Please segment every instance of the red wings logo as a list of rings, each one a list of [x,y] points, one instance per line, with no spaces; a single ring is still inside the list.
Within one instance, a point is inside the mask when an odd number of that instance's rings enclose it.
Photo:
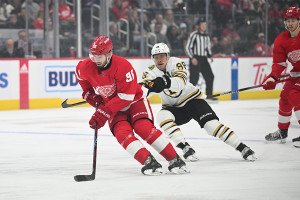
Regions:
[[[289,53],[288,53],[287,57],[289,58],[289,61],[295,63],[300,60],[300,48],[299,50],[295,50]]]
[[[102,96],[106,98],[107,98],[112,95],[113,95],[116,90],[116,86],[114,82],[112,85],[98,86],[96,87],[96,91]]]

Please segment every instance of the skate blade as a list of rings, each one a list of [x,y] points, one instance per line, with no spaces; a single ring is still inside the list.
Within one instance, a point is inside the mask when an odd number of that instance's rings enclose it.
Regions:
[[[216,104],[220,101],[216,100],[207,100],[206,99],[207,103],[212,104]]]
[[[250,161],[254,162],[253,161],[257,160],[257,156],[256,158],[255,154],[251,154],[253,155],[249,155],[246,159],[246,160]]]
[[[293,142],[293,146],[297,148],[300,148],[300,141],[295,141],[297,142]]]
[[[155,171],[153,171],[150,169],[144,171],[144,175],[151,176],[156,176],[164,174],[167,174],[160,168],[156,169]]]
[[[175,167],[172,169],[171,170],[172,173],[177,174],[186,174],[191,172],[184,166],[180,167],[182,168],[176,167]]]
[[[200,160],[199,159],[198,157],[194,155],[191,155],[186,158],[186,159],[192,162],[196,162]]]
[[[282,139],[278,140],[270,141],[267,140],[263,141],[267,144],[282,144],[286,143],[286,139]]]

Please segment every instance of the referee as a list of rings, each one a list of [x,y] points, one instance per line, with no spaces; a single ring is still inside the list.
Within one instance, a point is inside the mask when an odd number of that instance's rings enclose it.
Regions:
[[[206,33],[205,35],[206,27],[206,22],[204,18],[200,18],[198,22],[199,24],[199,30],[197,30],[191,33],[189,37],[185,48],[186,52],[186,53],[190,59],[190,81],[195,87],[199,79],[199,73],[201,72],[206,83],[206,95],[212,95],[213,87],[214,76],[210,65],[207,58],[208,56],[211,60],[213,63],[213,59],[211,53],[211,49],[210,38]],[[219,100],[216,98],[211,98],[211,100]]]

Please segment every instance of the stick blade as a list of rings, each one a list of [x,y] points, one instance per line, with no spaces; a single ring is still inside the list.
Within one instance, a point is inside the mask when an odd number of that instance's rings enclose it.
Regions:
[[[87,181],[91,181],[95,179],[95,175],[93,174],[89,175],[78,175],[74,176],[74,180],[77,182]]]

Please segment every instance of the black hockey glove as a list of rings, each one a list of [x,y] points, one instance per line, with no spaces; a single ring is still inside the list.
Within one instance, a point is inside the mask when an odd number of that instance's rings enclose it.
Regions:
[[[165,75],[162,77],[157,77],[157,78],[152,80],[148,85],[150,87],[149,92],[153,92],[158,93],[162,92],[165,89],[170,88],[171,84],[171,81],[169,77]]]

